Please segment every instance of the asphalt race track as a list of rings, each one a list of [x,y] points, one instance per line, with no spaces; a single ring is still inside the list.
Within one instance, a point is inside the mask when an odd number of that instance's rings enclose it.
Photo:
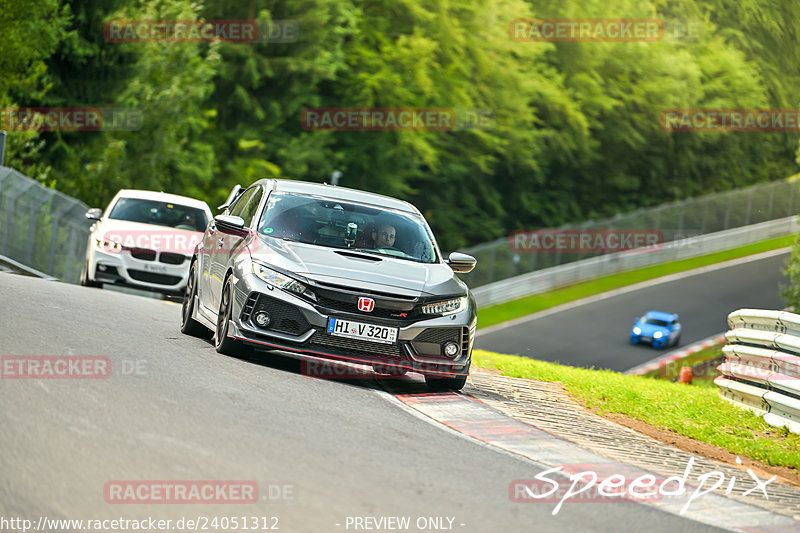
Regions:
[[[789,252],[774,256],[655,285],[631,292],[616,295],[511,326],[483,333],[479,330],[475,344],[477,348],[576,366],[603,368],[624,371],[664,353],[647,345],[629,345],[629,336],[635,318],[651,309],[665,311],[679,314],[683,330],[680,346],[684,346],[725,331],[727,314],[739,308],[782,309],[784,304],[780,296],[780,284],[785,282],[782,271]]]
[[[651,533],[718,531],[684,518],[633,502],[566,506],[554,517],[551,505],[511,503],[507,490],[512,479],[530,478],[544,470],[540,465],[459,435],[406,408],[372,379],[348,382],[316,379],[300,375],[298,362],[276,356],[250,361],[218,355],[208,341],[182,336],[178,330],[180,306],[153,299],[0,273],[0,355],[77,355],[109,357],[113,371],[107,379],[0,379],[0,517],[85,519],[219,516],[278,517],[279,532],[344,532],[347,516],[455,517],[452,530],[467,532],[534,531],[538,532],[647,531]],[[120,480],[257,480],[262,501],[247,504],[177,505],[108,503],[103,493],[107,482]],[[420,392],[419,379],[408,380],[408,392]]]

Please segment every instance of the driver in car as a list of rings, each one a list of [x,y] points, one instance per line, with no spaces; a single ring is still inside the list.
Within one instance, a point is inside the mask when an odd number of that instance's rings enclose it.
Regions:
[[[394,245],[396,237],[396,230],[392,225],[386,224],[382,224],[372,233],[372,237],[375,248],[392,248]]]

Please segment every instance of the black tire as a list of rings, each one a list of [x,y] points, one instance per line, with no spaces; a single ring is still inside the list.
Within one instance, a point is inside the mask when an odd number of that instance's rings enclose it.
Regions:
[[[429,375],[425,376],[426,385],[433,391],[445,391],[450,390],[457,391],[462,389],[466,385],[467,376],[462,376],[450,378],[442,378]]]
[[[196,280],[196,262],[191,266],[182,307],[181,323],[180,328],[182,333],[191,336],[207,339],[211,337],[213,332],[192,317],[194,306],[195,297],[197,293]]]
[[[233,286],[229,275],[225,280],[220,298],[220,308],[218,314],[216,332],[215,330],[214,341],[216,351],[221,354],[237,357],[246,357],[252,354],[252,347],[246,346],[234,339],[228,337],[228,331],[233,309]]]
[[[679,346],[680,340],[681,335],[679,334],[675,339],[675,340],[672,346],[675,347]]]
[[[88,270],[88,261],[84,261],[80,276],[80,283],[82,286],[96,288],[102,288],[102,283],[94,281],[89,279]]]

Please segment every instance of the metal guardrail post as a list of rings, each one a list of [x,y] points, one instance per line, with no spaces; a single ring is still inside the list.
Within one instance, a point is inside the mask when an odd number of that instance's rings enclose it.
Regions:
[[[5,131],[0,131],[0,167],[4,166],[4,160],[6,140],[7,135]]]

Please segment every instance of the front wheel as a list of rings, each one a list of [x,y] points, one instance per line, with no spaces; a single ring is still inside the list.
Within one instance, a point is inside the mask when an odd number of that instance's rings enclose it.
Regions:
[[[80,284],[85,287],[102,288],[102,283],[94,281],[89,279],[88,268],[88,260],[84,261],[80,276]]]
[[[238,341],[228,336],[233,309],[233,292],[234,290],[230,275],[224,283],[220,301],[220,308],[218,313],[217,324],[214,340],[215,348],[217,352],[222,354],[236,357],[240,357],[248,355],[252,352],[252,348],[243,345]]]
[[[192,317],[194,309],[195,298],[197,293],[196,280],[196,263],[193,263],[191,267],[182,304],[181,326],[180,327],[182,333],[188,335],[205,339],[210,338],[212,332],[199,322]]]
[[[431,390],[438,391],[444,391],[451,390],[455,391],[460,390],[466,385],[467,375],[463,376],[448,378],[443,378],[427,375],[425,377],[426,384]]]

